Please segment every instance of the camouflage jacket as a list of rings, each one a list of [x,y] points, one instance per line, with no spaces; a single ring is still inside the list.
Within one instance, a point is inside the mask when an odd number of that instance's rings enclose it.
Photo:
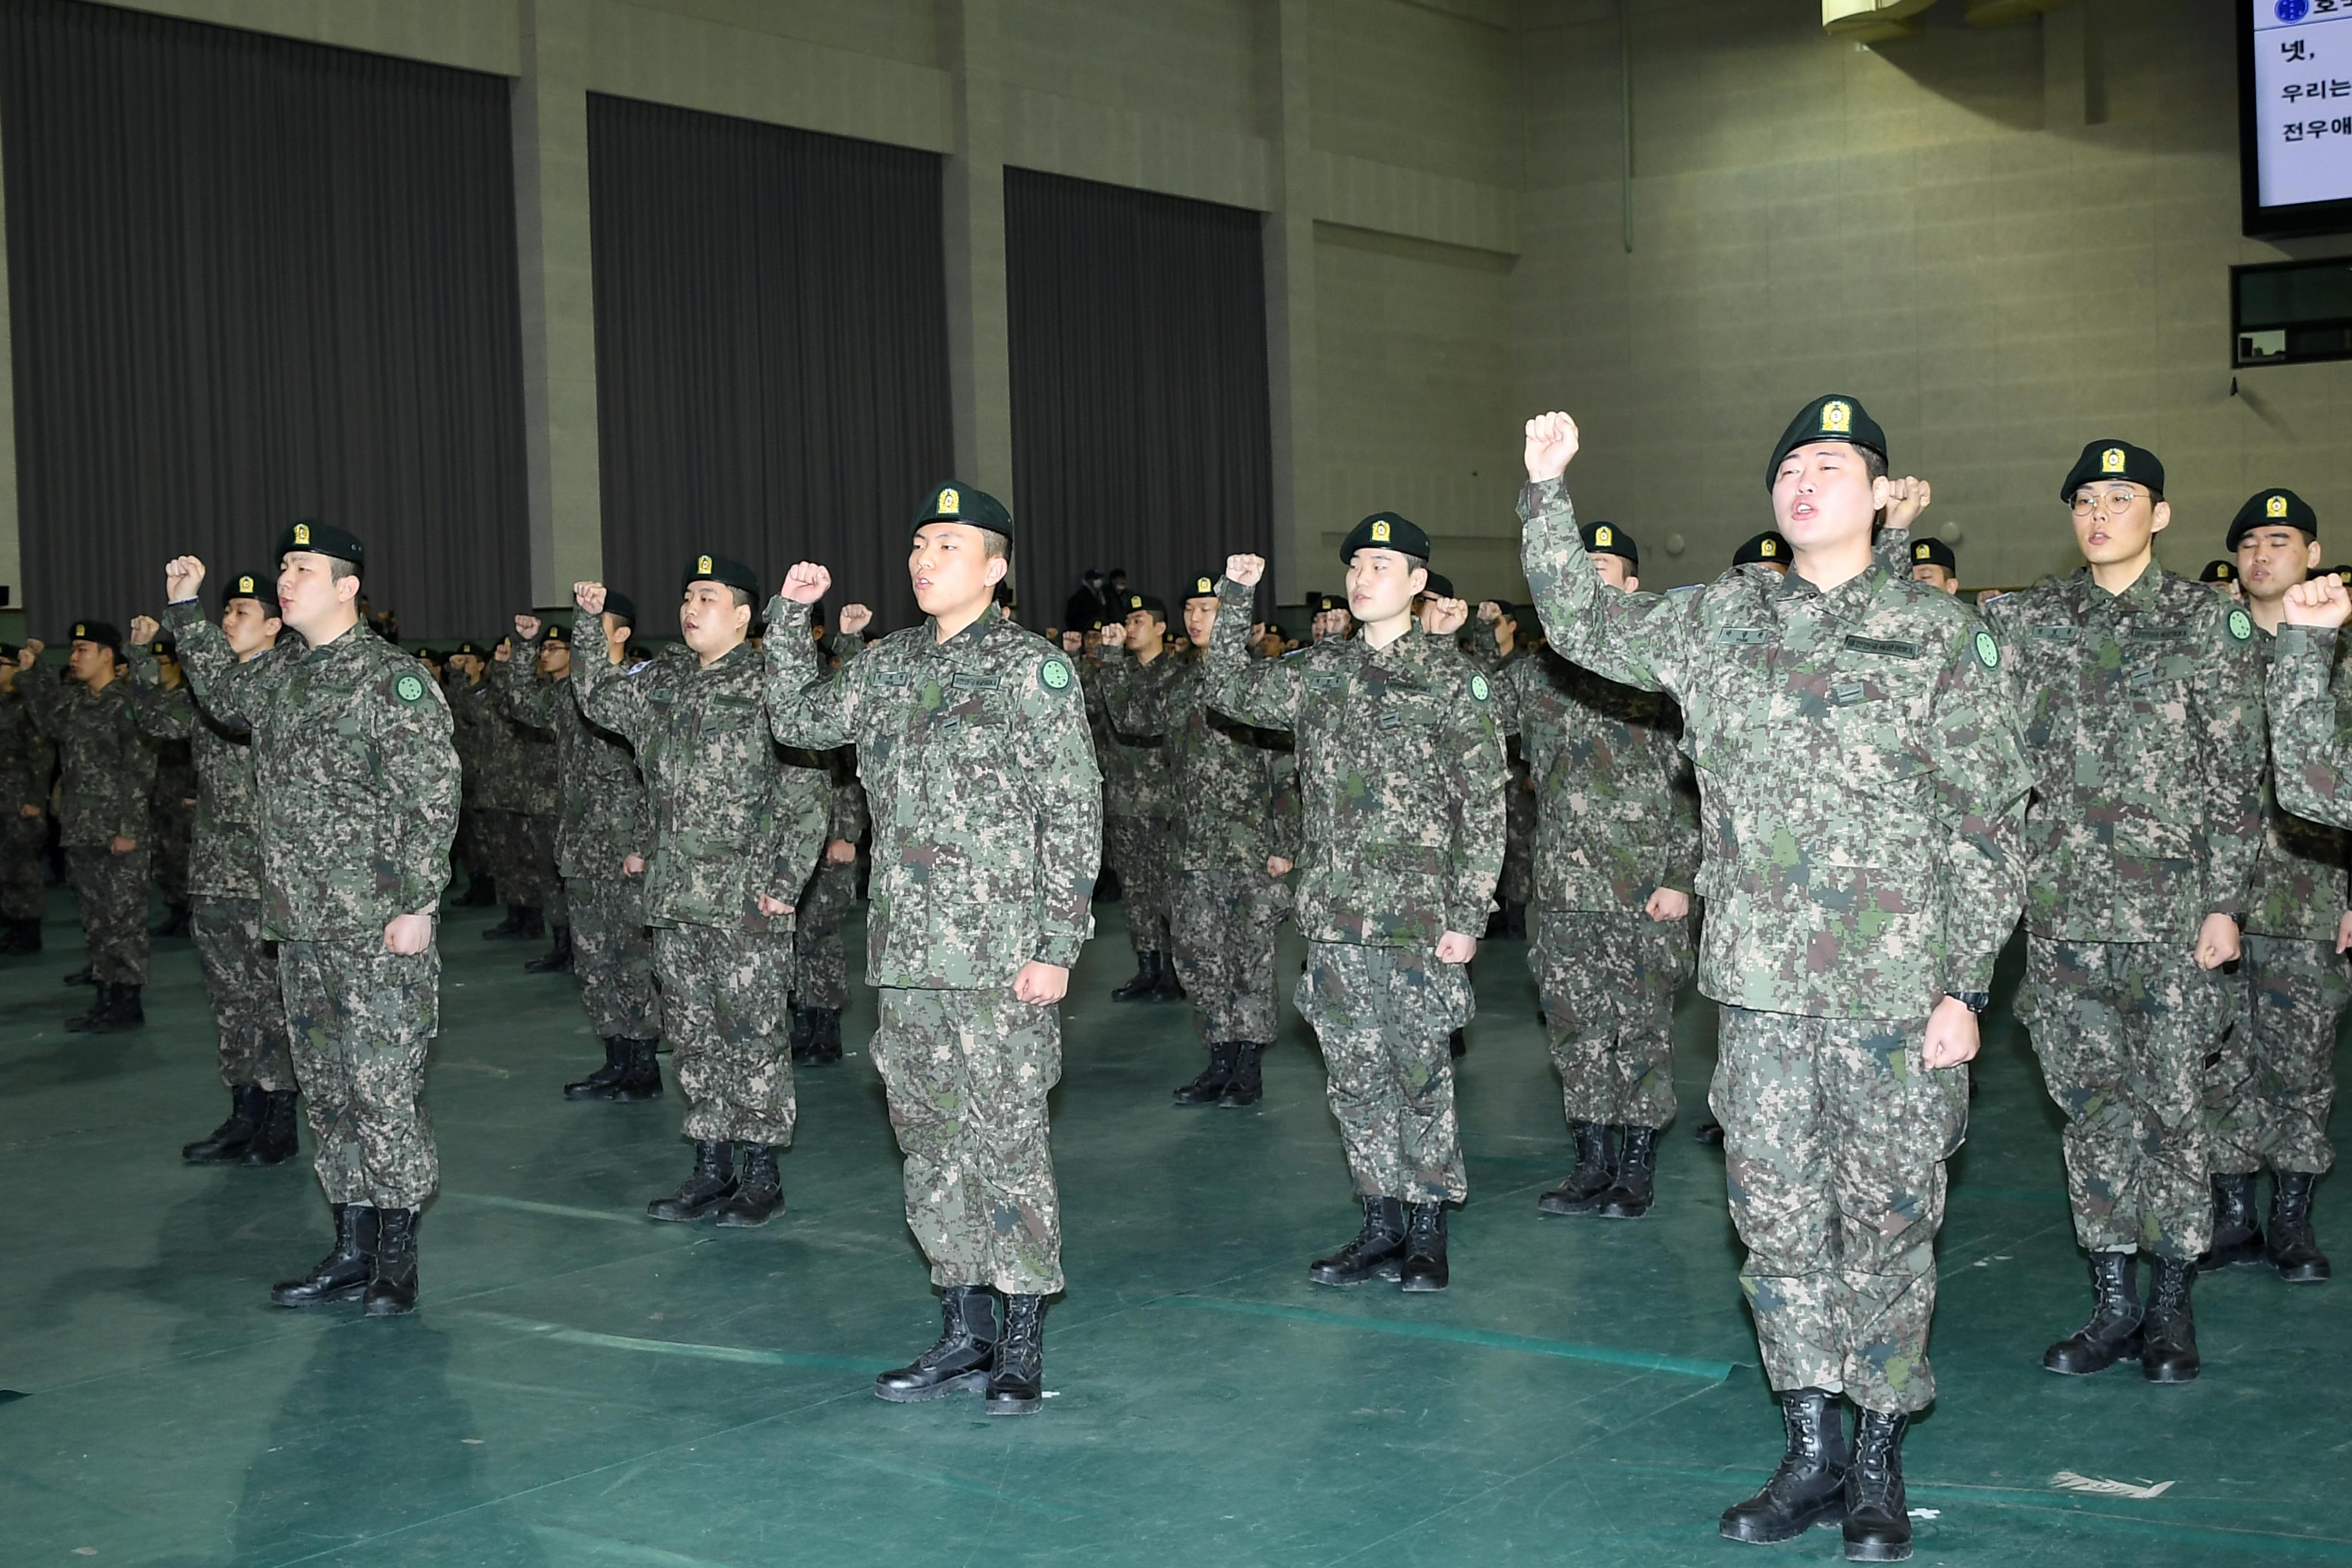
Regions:
[[[135,720],[149,736],[187,742],[196,773],[197,800],[190,857],[189,892],[226,899],[257,900],[262,896],[258,787],[249,729],[215,719],[200,706],[189,684],[174,689],[162,686],[159,664],[150,650],[135,647],[130,653]]]
[[[1069,968],[1092,931],[1091,897],[1101,848],[1102,799],[1084,699],[1071,660],[1034,634],[990,614],[940,643],[929,621],[881,638],[828,674],[807,635],[808,608],[778,596],[767,606],[769,709],[779,741],[820,751],[854,744],[871,820],[868,928],[870,984],[915,990],[1003,988],[1032,961]]]
[[[587,718],[633,743],[653,823],[644,903],[649,924],[700,925],[789,935],[797,901],[820,855],[828,809],[824,780],[809,769],[786,766],[772,739],[763,702],[761,656],[747,641],[706,667],[690,650],[618,671],[609,665],[602,618],[579,610],[574,616],[572,676],[580,708]],[[758,907],[763,894],[786,907],[772,917]]]
[[[40,732],[56,746],[60,764],[59,800],[60,844],[69,847],[100,847],[119,835],[151,848],[150,808],[156,767],[156,755],[134,721],[130,684],[118,679],[95,694],[81,683],[53,676],[37,668],[19,674],[16,685]]]
[[[1294,732],[1304,841],[1296,895],[1296,921],[1308,941],[1432,949],[1447,931],[1479,937],[1486,929],[1506,840],[1505,759],[1489,680],[1448,644],[1426,637],[1416,625],[1381,649],[1361,637],[1317,644],[1279,659],[1252,659],[1244,648],[1251,618],[1252,590],[1221,579],[1218,621],[1208,649],[1205,700],[1240,722]]]
[[[1660,888],[1693,892],[1699,861],[1697,801],[1692,769],[1679,750],[1680,715],[1663,695],[1612,682],[1549,651],[1534,657],[1511,658],[1494,678],[1498,721],[1519,738],[1535,786],[1538,816],[1533,846],[1535,900],[1538,910],[1638,910]]]
[[[485,780],[486,795],[479,804],[533,815],[561,816],[564,798],[556,729],[552,724],[542,725],[521,717],[513,698],[518,689],[540,678],[535,664],[537,642],[526,645],[517,637],[509,660],[490,662],[484,684],[489,689],[483,721],[491,764]]]
[[[2336,629],[2286,625],[2278,634],[2265,686],[2275,795],[2283,809],[2315,822],[2352,830],[2352,728],[2340,706],[2335,680],[2343,637]]]
[[[2264,822],[2263,845],[2257,857],[2245,905],[2245,929],[2256,934],[2315,941],[2333,940],[2352,897],[2347,876],[2347,857],[2352,855],[2352,837],[2343,830],[2286,812],[2279,802],[2272,773],[2264,774]],[[2277,638],[2257,628],[2252,648],[2265,683],[2275,658]]]
[[[194,699],[213,719],[250,730],[257,793],[264,936],[275,940],[354,938],[379,931],[403,913],[436,913],[449,876],[449,852],[457,822],[459,784],[446,700],[417,659],[361,626],[315,649],[289,632],[274,648],[241,664],[196,602],[173,605],[166,612]]]
[[[1279,737],[1218,714],[1207,703],[1209,670],[1204,658],[1170,654],[1144,667],[1121,649],[1105,649],[1100,677],[1107,702],[1121,733],[1163,741],[1170,764],[1173,869],[1263,869],[1269,858],[1298,858],[1298,805],[1294,775]]]
[[[1102,678],[1111,658],[1116,657],[1132,671],[1147,677],[1162,667],[1173,671],[1172,650],[1149,667],[1139,666],[1129,650],[1101,650],[1087,671],[1086,689],[1091,710],[1102,777],[1102,793],[1105,815],[1166,820],[1174,804],[1172,766],[1165,734],[1147,734],[1127,729],[1121,714],[1109,706],[1108,687]]]
[[[2193,942],[2207,913],[2242,914],[2263,837],[2264,749],[2259,668],[2249,615],[2206,586],[2151,565],[2119,595],[2096,587],[2087,568],[1993,600],[1986,615],[2007,651],[2022,697],[2023,738],[2035,788],[2024,834],[2031,868],[2025,920],[2036,935],[2074,941]]]
[[[1606,678],[1675,698],[1700,790],[1702,862],[1696,891],[1707,900],[1699,983],[1710,998],[1746,1009],[1821,1017],[1922,1018],[1946,995],[1989,992],[1995,958],[2017,921],[2024,874],[2019,837],[2029,782],[1999,646],[1968,605],[1888,571],[1881,561],[1828,593],[1760,565],[1738,567],[1707,584],[1660,596],[1616,593],[1599,580],[1581,545],[1565,485],[1558,479],[1521,489],[1522,564],[1552,647]]]
[[[488,727],[496,695],[486,678],[478,682],[451,674],[445,693],[454,721],[453,742],[463,771],[462,799],[467,810],[479,809],[488,774],[495,760],[491,753],[497,741]]]
[[[13,689],[0,693],[0,809],[14,816],[24,805],[37,805],[46,816],[51,809],[51,789],[57,774],[56,747],[38,731],[26,700]],[[27,682],[40,678],[27,671],[16,679]]]
[[[530,672],[500,682],[509,713],[524,726],[553,734],[561,805],[555,847],[558,871],[565,878],[618,879],[624,875],[623,863],[631,854],[650,858],[654,838],[645,785],[629,742],[617,733],[591,722],[581,710],[579,691],[571,679],[555,679],[537,668],[541,639],[520,640],[513,662]]]

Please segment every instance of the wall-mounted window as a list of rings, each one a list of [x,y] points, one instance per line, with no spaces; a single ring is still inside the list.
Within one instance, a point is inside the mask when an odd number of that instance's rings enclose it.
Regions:
[[[2352,359],[2352,257],[2234,267],[2231,270],[2232,323],[2232,366],[2242,367]]]

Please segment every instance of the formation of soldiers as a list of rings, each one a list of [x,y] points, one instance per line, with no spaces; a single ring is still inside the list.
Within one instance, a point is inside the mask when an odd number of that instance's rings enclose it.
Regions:
[[[678,647],[647,650],[626,595],[583,582],[568,625],[522,614],[496,647],[404,653],[360,616],[363,544],[325,522],[289,528],[273,573],[233,574],[209,614],[201,562],[171,563],[163,622],[78,622],[63,680],[23,649],[0,675],[0,760],[19,807],[0,842],[0,942],[38,949],[41,851],[52,811],[89,944],[88,1030],[139,1026],[151,879],[175,811],[192,822],[184,866],[159,877],[171,925],[185,918],[213,999],[232,1115],[185,1157],[268,1165],[292,1157],[302,1108],[337,1231],[330,1255],[272,1299],[415,1309],[417,1226],[438,1173],[423,1095],[445,901],[506,905],[490,936],[550,938],[530,969],[573,973],[605,1058],[562,1093],[628,1104],[662,1098],[667,1044],[693,1163],[649,1218],[756,1226],[779,1213],[800,1068],[838,1060],[848,975],[841,932],[864,876],[876,1061],[904,1159],[906,1214],[943,1303],[940,1339],[875,1387],[895,1403],[978,1392],[992,1415],[1042,1407],[1044,1305],[1065,1283],[1046,1104],[1063,1060],[1059,1011],[1105,870],[1116,871],[1137,966],[1118,1002],[1190,1004],[1206,1060],[1177,1106],[1252,1106],[1277,1030],[1276,932],[1287,917],[1307,946],[1294,1003],[1317,1037],[1361,1223],[1307,1274],[1318,1285],[1448,1289],[1447,1212],[1469,1197],[1454,1094],[1481,940],[1524,934],[1562,1092],[1570,1168],[1539,1213],[1633,1220],[1648,1213],[1673,1095],[1672,1011],[1690,979],[1720,1010],[1713,1114],[1764,1364],[1785,1420],[1782,1464],[1720,1523],[1727,1538],[1774,1542],[1835,1522],[1854,1561],[1909,1554],[1901,1444],[1933,1396],[1934,1248],[1998,953],[2024,924],[2022,1018],[2064,1121],[2068,1198],[2092,1279],[2089,1318],[2043,1353],[2051,1372],[2084,1375],[2128,1360],[2160,1384],[2200,1375],[2192,1288],[2200,1269],[2259,1263],[2298,1283],[2329,1277],[2311,1226],[2352,945],[2352,733],[2339,725],[2336,647],[2352,594],[2320,561],[2317,518],[2292,490],[2258,492],[2227,531],[2233,569],[2190,582],[2154,562],[2153,536],[2171,525],[2161,462],[2126,440],[2092,441],[2060,484],[2084,565],[2024,591],[1962,599],[1957,553],[1913,528],[1932,500],[1856,398],[1831,394],[1797,414],[1765,466],[1773,520],[1712,583],[1650,593],[1630,528],[1576,516],[1566,479],[1580,437],[1565,414],[1528,422],[1521,560],[1531,603],[1465,603],[1412,520],[1380,511],[1345,537],[1346,594],[1315,597],[1309,641],[1292,647],[1254,612],[1265,562],[1238,554],[1172,596],[1098,594],[1107,613],[1045,640],[1010,619],[1013,518],[995,499],[954,480],[928,490],[909,525],[909,577],[925,622],[873,641],[863,605],[821,624],[829,573],[803,563],[768,600],[749,567],[708,552],[681,567]]]

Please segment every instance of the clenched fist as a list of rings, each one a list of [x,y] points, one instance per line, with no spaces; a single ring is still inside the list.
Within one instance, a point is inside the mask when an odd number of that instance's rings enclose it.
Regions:
[[[1105,624],[1100,633],[1099,641],[1101,647],[1106,649],[1117,649],[1125,647],[1126,628],[1122,622],[1111,621]]]
[[[1526,422],[1524,458],[1528,480],[1539,483],[1560,477],[1580,448],[1580,434],[1574,421],[1567,414],[1556,411],[1540,415]]]
[[[205,566],[200,559],[191,554],[172,559],[166,565],[167,597],[170,603],[182,603],[196,597],[205,576]]]
[[[150,646],[156,640],[161,631],[160,624],[152,617],[142,615],[133,616],[130,624],[130,633],[132,643],[137,646]]]
[[[782,595],[789,601],[813,606],[821,600],[831,586],[830,570],[820,564],[803,561],[794,564],[787,573],[781,590]]]
[[[1930,481],[1916,477],[1907,476],[1889,479],[1885,525],[1889,530],[1907,530],[1930,505],[1932,498]]]
[[[606,585],[598,582],[579,582],[574,584],[573,593],[574,602],[578,608],[591,615],[601,615],[604,611],[607,595]]]
[[[1255,588],[1262,579],[1266,565],[1263,557],[1250,554],[1235,554],[1228,557],[1224,572],[1226,579],[1244,587]]]
[[[542,624],[538,616],[528,614],[518,614],[513,619],[514,633],[520,637],[527,641],[537,637],[542,628]]]
[[[2324,627],[2340,627],[2352,618],[2352,595],[2334,572],[2327,572],[2288,587],[2283,601],[2285,620],[2291,625]]]
[[[843,607],[838,616],[838,629],[843,635],[855,637],[863,633],[873,623],[873,613],[867,605],[853,603]]]

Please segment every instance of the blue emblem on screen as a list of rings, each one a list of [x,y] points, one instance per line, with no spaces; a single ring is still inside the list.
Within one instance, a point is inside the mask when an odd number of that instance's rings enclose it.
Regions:
[[[2310,0],[2276,0],[2275,14],[2279,23],[2292,24],[2303,21],[2310,11]]]

